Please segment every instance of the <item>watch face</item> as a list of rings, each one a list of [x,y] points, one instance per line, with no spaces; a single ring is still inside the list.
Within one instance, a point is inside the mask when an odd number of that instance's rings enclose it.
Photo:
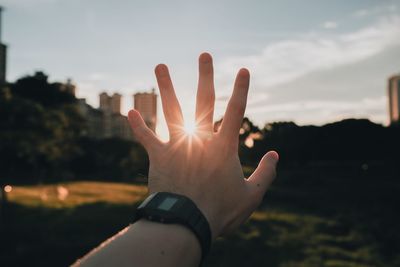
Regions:
[[[178,200],[177,198],[171,197],[166,197],[158,206],[159,209],[166,210],[166,211],[170,210],[173,206]]]

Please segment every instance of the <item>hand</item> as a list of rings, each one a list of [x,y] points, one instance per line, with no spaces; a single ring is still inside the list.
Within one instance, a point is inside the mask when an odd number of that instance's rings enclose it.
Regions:
[[[172,82],[166,65],[161,64],[154,68],[161,96],[163,110],[169,130],[170,140],[164,143],[146,126],[138,111],[132,110],[128,113],[128,118],[136,139],[144,146],[148,153],[150,161],[148,184],[150,193],[163,191],[185,195],[194,201],[209,221],[212,233],[213,239],[234,229],[247,219],[262,201],[265,192],[275,177],[275,167],[278,160],[278,153],[271,151],[265,155],[254,172],[247,180],[244,176],[238,155],[239,141],[238,137],[245,110],[250,77],[248,69],[242,69],[238,72],[235,82],[233,92],[220,128],[217,132],[213,132],[213,118],[215,97],[214,90],[212,57],[208,54],[204,53],[199,56],[199,76],[196,109],[196,132],[192,135],[186,134],[184,130],[184,122],[181,109],[175,94]]]

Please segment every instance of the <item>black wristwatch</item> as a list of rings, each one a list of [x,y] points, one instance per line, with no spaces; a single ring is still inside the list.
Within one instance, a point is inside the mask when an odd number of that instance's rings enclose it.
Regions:
[[[202,251],[202,262],[209,251],[211,244],[211,232],[209,224],[206,218],[192,200],[185,196],[167,192],[157,192],[152,194],[143,201],[136,211],[134,222],[142,218],[155,222],[158,222],[166,224],[180,224],[189,228],[197,237],[200,243]]]

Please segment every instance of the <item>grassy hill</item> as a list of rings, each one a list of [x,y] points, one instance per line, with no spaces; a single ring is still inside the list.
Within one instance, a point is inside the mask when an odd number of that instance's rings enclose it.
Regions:
[[[267,195],[263,204],[240,229],[231,235],[217,240],[204,266],[365,266],[400,266],[400,235],[397,228],[400,223],[397,204],[400,199],[398,178],[389,173],[376,176],[377,171],[371,170],[367,173],[349,172],[344,169],[330,167],[323,170],[313,168],[293,171],[281,170],[276,182]],[[101,182],[73,182],[60,184],[36,186],[14,186],[12,191],[8,194],[9,203],[1,230],[0,254],[1,266],[66,266],[108,237],[114,234],[130,223],[135,205],[145,197],[147,189],[142,185]]]

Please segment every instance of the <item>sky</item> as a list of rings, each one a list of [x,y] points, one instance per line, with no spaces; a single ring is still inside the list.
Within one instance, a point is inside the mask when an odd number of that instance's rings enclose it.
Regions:
[[[122,114],[126,114],[133,104],[132,95],[137,92],[149,91],[154,87],[158,91],[153,68],[160,63],[168,64],[186,121],[193,119],[197,86],[197,60],[200,53],[207,51],[213,55],[215,76],[216,100],[215,119],[222,118],[231,92],[236,72],[242,67],[248,68],[252,74],[246,115],[259,126],[275,121],[293,121],[301,125],[310,124],[319,125],[347,118],[366,118],[381,124],[388,124],[387,90],[387,77],[400,72],[400,1],[371,0],[335,1],[322,0],[236,1],[190,1],[76,0],[1,0],[0,4],[5,8],[2,21],[2,41],[8,45],[8,63],[7,78],[10,82],[39,70],[49,74],[51,81],[64,81],[70,77],[77,86],[77,96],[86,99],[89,104],[98,107],[98,94],[104,91],[109,93],[120,92],[123,96]],[[160,104],[159,107],[157,132],[163,139],[168,135]]]

